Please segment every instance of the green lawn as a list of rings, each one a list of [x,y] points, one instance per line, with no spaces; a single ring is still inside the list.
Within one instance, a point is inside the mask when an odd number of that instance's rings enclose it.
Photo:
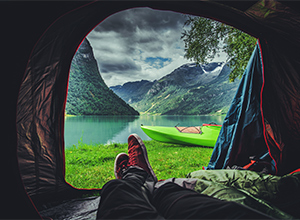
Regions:
[[[94,145],[90,145],[79,143],[78,146],[74,146],[66,150],[65,154],[66,164],[66,181],[75,187],[80,188],[101,188],[106,182],[115,178],[113,170],[114,162],[116,155],[122,152],[127,153],[127,144]],[[213,148],[196,147],[196,146],[191,147],[179,145],[166,144],[154,141],[144,141],[147,148],[149,160],[153,169],[156,174],[158,179],[167,179],[172,177],[183,178],[190,172],[201,169],[208,164]]]

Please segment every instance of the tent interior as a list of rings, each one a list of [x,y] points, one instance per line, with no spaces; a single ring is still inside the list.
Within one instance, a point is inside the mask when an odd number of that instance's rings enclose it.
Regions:
[[[267,152],[275,166],[275,175],[267,176],[250,171],[242,171],[250,174],[246,177],[249,182],[259,179],[270,183],[287,182],[284,188],[289,188],[287,179],[297,180],[295,170],[300,168],[299,156],[300,122],[300,61],[297,55],[300,48],[300,5],[295,1],[260,1],[148,1],[66,1],[40,2],[10,1],[0,3],[2,21],[7,21],[3,26],[6,33],[2,42],[6,54],[3,62],[5,74],[4,96],[3,101],[6,106],[2,115],[4,123],[2,163],[3,177],[1,185],[5,201],[1,218],[27,219],[39,219],[43,217],[50,217],[56,219],[89,219],[94,217],[99,203],[99,197],[82,198],[82,194],[89,194],[91,190],[78,190],[65,182],[64,145],[64,111],[67,93],[69,70],[72,59],[81,42],[94,27],[110,15],[123,10],[136,7],[148,7],[159,10],[166,10],[211,18],[225,23],[241,30],[257,38],[258,43],[247,68],[244,83],[240,87],[241,94],[235,97],[239,102],[234,102],[226,117],[209,165],[209,170],[192,172],[189,179],[168,181],[176,181],[181,185],[189,185],[202,192],[200,180],[212,180],[207,184],[212,188],[211,181],[224,182],[220,177],[224,172],[228,176],[241,174],[235,170],[225,170],[229,166],[243,166],[248,163],[249,156],[257,155]],[[300,202],[299,197],[285,198],[275,204],[281,208],[268,208],[267,213],[277,217],[300,217],[298,207]],[[248,199],[242,201],[247,205],[251,204],[263,210],[273,205],[267,202],[258,203],[251,192],[244,189],[237,194]],[[266,120],[272,129],[272,135],[266,130]],[[230,195],[232,189],[221,187]],[[216,177],[212,172],[217,170],[220,174]],[[280,205],[288,202],[288,207]],[[227,179],[228,183],[233,179]]]

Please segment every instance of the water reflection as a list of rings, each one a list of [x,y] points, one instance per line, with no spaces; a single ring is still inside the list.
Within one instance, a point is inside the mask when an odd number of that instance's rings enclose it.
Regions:
[[[141,124],[147,125],[166,126],[174,126],[179,124],[181,126],[198,126],[204,123],[208,123],[213,122],[221,124],[225,116],[169,116],[147,115],[143,115],[139,116],[86,116],[66,117],[65,122],[65,146],[68,147],[73,145],[77,145],[79,140],[88,144],[95,144],[100,143],[104,144],[111,143],[126,143],[128,136],[132,133],[136,133],[144,140],[151,140],[142,130],[140,127]]]

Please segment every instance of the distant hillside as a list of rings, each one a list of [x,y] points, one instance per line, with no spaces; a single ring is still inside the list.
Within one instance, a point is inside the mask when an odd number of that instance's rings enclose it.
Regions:
[[[153,85],[156,82],[152,82],[145,80],[140,80],[142,81],[131,82],[125,83],[125,84],[121,86],[121,85],[110,87],[115,93],[125,101],[130,104],[133,103],[135,103],[142,100],[144,95],[146,94]]]
[[[120,98],[112,91],[108,88],[101,77],[98,69],[96,60],[95,60],[91,46],[87,39],[85,39],[78,50],[73,59],[71,64],[69,81],[67,101],[66,106],[66,113],[74,115],[137,115],[140,114]]]
[[[150,89],[143,88],[143,92],[140,93],[139,82],[126,83],[122,86],[118,86],[111,89],[122,97],[127,97],[124,100],[131,104],[131,106],[140,112],[168,115],[187,115],[210,114],[225,114],[228,110],[239,83],[239,79],[232,83],[229,83],[228,78],[231,69],[223,63],[211,63],[200,66],[192,63],[183,65],[169,74],[154,82]],[[134,86],[138,94],[134,93],[134,90],[130,90],[126,89]],[[140,97],[140,100],[139,100],[134,97]]]

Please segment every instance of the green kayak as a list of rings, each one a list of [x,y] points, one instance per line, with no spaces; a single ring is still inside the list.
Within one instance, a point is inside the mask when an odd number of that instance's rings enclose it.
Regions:
[[[202,126],[194,127],[174,127],[152,126],[147,126],[141,125],[141,129],[151,138],[157,141],[168,143],[187,145],[198,145],[203,146],[214,147],[221,129],[221,125],[209,124],[203,124]]]

